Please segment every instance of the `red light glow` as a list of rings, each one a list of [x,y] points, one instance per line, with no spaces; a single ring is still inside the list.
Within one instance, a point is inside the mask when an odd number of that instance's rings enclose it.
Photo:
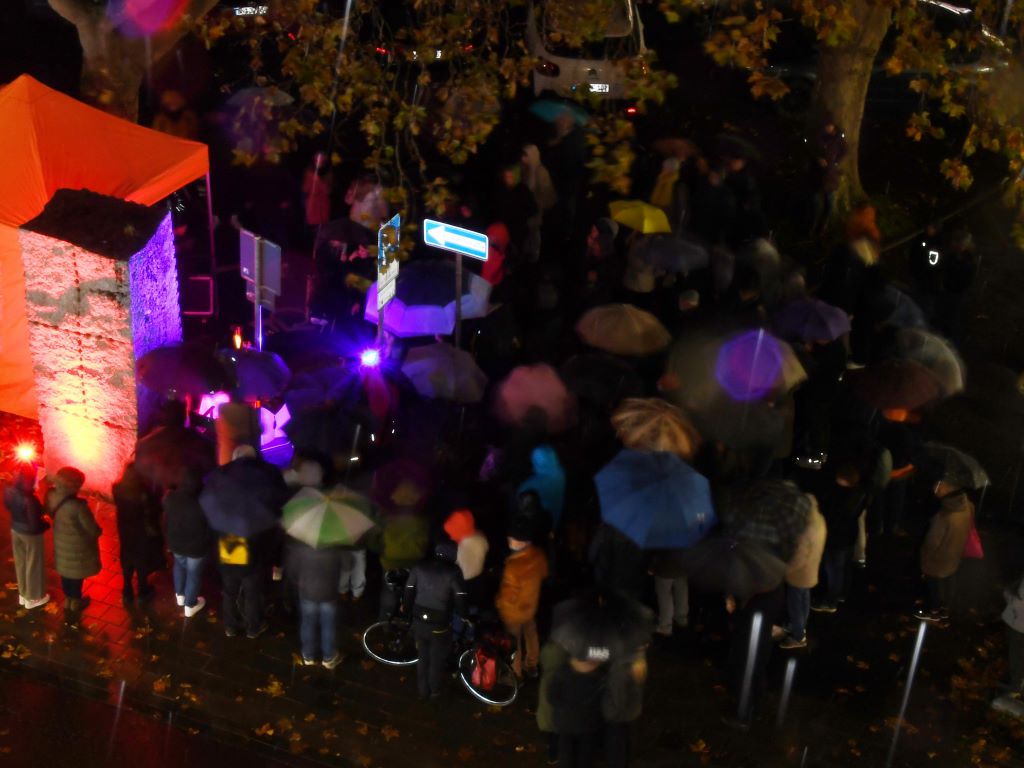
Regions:
[[[31,462],[35,459],[37,454],[35,446],[30,444],[20,444],[15,449],[15,454],[18,460],[26,463]]]

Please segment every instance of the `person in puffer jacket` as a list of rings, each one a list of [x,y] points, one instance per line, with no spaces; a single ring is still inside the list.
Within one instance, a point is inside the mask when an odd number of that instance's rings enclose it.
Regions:
[[[508,535],[509,554],[506,559],[499,588],[495,602],[498,613],[508,632],[516,639],[517,651],[513,661],[513,669],[518,678],[522,678],[524,672],[531,677],[536,677],[540,651],[536,620],[542,582],[548,577],[548,560],[543,550],[529,542],[530,531],[522,529],[518,520],[513,520]]]

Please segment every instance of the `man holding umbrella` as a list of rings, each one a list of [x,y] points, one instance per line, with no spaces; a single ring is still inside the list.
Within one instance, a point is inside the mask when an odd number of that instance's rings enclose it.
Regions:
[[[288,489],[278,469],[257,457],[255,449],[247,445],[234,448],[231,462],[214,470],[207,478],[200,502],[212,529],[218,533],[218,552],[223,585],[223,614],[226,636],[235,637],[244,625],[248,639],[255,639],[269,627],[264,619],[264,603],[266,584],[269,579],[282,504],[288,497]]]

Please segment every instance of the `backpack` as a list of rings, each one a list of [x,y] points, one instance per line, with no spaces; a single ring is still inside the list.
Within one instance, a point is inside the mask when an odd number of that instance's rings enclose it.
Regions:
[[[471,675],[471,682],[474,687],[484,691],[489,691],[493,689],[496,683],[496,662],[493,656],[489,655],[482,647],[477,647],[474,652],[475,665]]]

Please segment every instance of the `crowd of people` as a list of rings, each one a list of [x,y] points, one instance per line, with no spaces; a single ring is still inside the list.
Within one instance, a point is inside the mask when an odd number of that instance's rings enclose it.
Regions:
[[[960,314],[978,263],[967,230],[932,231],[907,263],[887,264],[873,206],[860,202],[838,230],[820,276],[777,251],[763,210],[753,147],[738,136],[722,136],[706,154],[684,139],[665,143],[642,210],[662,226],[608,213],[585,185],[586,144],[572,114],[557,118],[547,144],[527,146],[500,170],[493,190],[462,191],[444,218],[491,234],[491,257],[482,267],[495,309],[478,327],[470,350],[495,384],[521,364],[564,365],[576,355],[600,356],[604,370],[572,385],[571,415],[531,408],[522,418],[502,419],[482,404],[456,406],[458,427],[436,420],[421,397],[391,382],[389,405],[359,410],[367,422],[354,471],[351,432],[339,436],[340,451],[295,441],[295,458],[283,472],[260,458],[258,434],[229,447],[230,460],[205,472],[190,469],[161,486],[131,464],[114,487],[125,601],[151,599],[150,576],[173,554],[174,597],[186,620],[204,609],[211,561],[218,566],[224,634],[257,639],[267,628],[269,585],[281,578],[280,599],[296,613],[303,664],[338,667],[337,602],[380,587],[382,616],[402,607],[411,617],[419,658],[417,692],[425,699],[443,695],[452,634],[460,616],[492,614],[515,643],[514,672],[532,689],[540,731],[550,736],[549,762],[571,767],[591,765],[602,746],[607,766],[629,765],[631,725],[641,716],[649,644],[692,629],[691,609],[722,616],[733,627],[727,674],[735,700],[730,722],[746,728],[755,717],[773,647],[807,648],[817,614],[841,611],[851,588],[851,568],[863,567],[880,537],[914,537],[918,544],[923,604],[906,608],[923,621],[947,625],[961,559],[977,555],[974,513],[985,478],[926,441],[930,409],[962,389],[963,370],[954,346],[964,335]],[[36,494],[36,476],[28,471],[6,488],[21,602],[29,610],[46,603],[42,535],[51,519],[66,620],[75,625],[86,603],[81,584],[100,570],[99,529],[83,497],[81,472],[64,467]],[[314,314],[325,334],[361,324],[367,288],[377,272],[368,250],[389,210],[376,179],[360,176],[348,187],[345,217],[331,220],[331,174],[318,154],[303,182],[306,222],[317,245]],[[595,489],[595,478],[622,449],[671,454],[707,480],[718,526],[687,548],[643,544],[607,519],[608,498]],[[330,489],[340,482],[364,492],[379,512],[373,531],[350,545],[317,548],[271,527],[249,535],[217,527],[222,505],[251,504],[252,492],[276,515],[303,489]],[[621,352],[587,350],[575,332],[578,317],[611,304],[628,304],[665,329],[676,345]],[[808,156],[807,233],[823,238],[846,149],[840,128],[827,119]],[[724,542],[761,574],[742,585],[710,574],[703,548]],[[1013,687],[1022,683],[1022,586],[1009,591]],[[394,339],[387,352],[397,364],[415,342]],[[639,408],[655,414],[640,431],[631,417]],[[763,343],[772,348],[770,371],[759,370]],[[409,572],[400,591],[389,588],[397,571]],[[738,373],[722,361],[741,358],[750,364]],[[752,634],[758,635],[754,664],[748,665]],[[620,631],[595,628],[602,616]],[[736,350],[753,338],[752,357]]]

